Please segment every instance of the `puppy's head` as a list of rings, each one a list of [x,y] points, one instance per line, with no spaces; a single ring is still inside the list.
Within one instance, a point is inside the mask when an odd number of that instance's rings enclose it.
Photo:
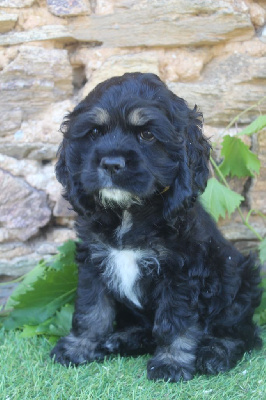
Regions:
[[[59,158],[56,168],[57,178],[65,188],[66,196],[78,213],[86,213],[91,206],[92,202],[96,201],[107,207],[119,206],[125,208],[136,202],[140,204],[148,198],[160,195],[164,196],[164,216],[169,219],[180,208],[188,206],[206,186],[208,175],[208,162],[210,146],[202,134],[201,114],[195,108],[191,111],[184,100],[173,94],[157,76],[152,74],[133,73],[110,79],[98,85],[66,118],[61,127],[64,138],[59,150]]]

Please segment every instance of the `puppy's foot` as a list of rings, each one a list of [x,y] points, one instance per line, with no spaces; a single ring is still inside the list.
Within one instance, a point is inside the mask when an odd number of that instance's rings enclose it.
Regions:
[[[110,353],[119,353],[122,355],[128,355],[145,354],[151,352],[153,352],[155,348],[155,344],[152,338],[151,332],[144,330],[140,328],[129,328],[128,330],[116,332],[111,334],[105,341],[100,344],[100,347]]]
[[[94,361],[95,360],[99,361],[104,359],[105,353],[97,349],[97,343],[92,342],[88,339],[77,337],[72,334],[67,336],[60,339],[52,350],[50,354],[51,358],[53,358],[54,362],[57,362],[67,367],[71,365],[78,365]]]
[[[155,359],[151,359],[148,363],[147,368],[147,376],[149,380],[162,380],[170,382],[178,382],[181,380],[187,381],[193,379],[193,370],[186,367],[180,365],[176,362],[168,363],[159,362]]]
[[[100,348],[101,348],[105,350],[110,354],[118,354],[123,355],[127,353],[126,351],[129,346],[129,344],[127,343],[125,335],[122,333],[112,333],[107,339],[100,343]]]
[[[229,370],[235,366],[237,362],[242,356],[244,352],[243,342],[239,340],[223,339],[214,338],[210,340],[205,340],[199,347],[196,362],[196,367],[198,372],[205,374],[211,375],[215,375],[221,372],[225,372]]]

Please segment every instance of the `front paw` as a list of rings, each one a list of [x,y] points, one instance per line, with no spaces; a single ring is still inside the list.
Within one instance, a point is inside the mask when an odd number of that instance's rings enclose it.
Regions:
[[[52,350],[50,354],[51,358],[53,358],[54,362],[57,362],[65,366],[76,365],[85,364],[83,363],[91,362],[95,360],[99,361],[104,359],[105,353],[96,349],[97,343],[91,341],[85,338],[76,337],[72,334],[67,336],[60,339]]]
[[[159,361],[155,359],[151,359],[148,363],[147,368],[147,376],[149,380],[162,380],[170,382],[178,382],[181,380],[187,381],[193,378],[193,370],[180,365],[175,362],[171,362],[173,363],[167,362]]]

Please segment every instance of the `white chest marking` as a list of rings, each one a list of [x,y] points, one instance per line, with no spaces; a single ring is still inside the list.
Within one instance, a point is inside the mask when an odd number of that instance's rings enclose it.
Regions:
[[[140,269],[138,265],[138,261],[142,258],[142,252],[139,250],[123,250],[111,249],[108,259],[104,275],[108,280],[109,284],[113,289],[119,293],[121,297],[127,297],[131,301],[137,306],[141,308],[141,305],[139,299],[140,294],[136,284],[137,280],[141,277]]]
[[[131,229],[132,225],[132,218],[130,213],[126,210],[124,212],[123,210],[123,215],[121,225],[116,229],[115,234],[118,240],[121,240],[124,235]]]

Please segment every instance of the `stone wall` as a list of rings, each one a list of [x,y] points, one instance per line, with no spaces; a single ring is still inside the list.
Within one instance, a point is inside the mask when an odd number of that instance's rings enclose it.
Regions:
[[[153,0],[0,0],[0,103],[1,113],[0,136],[0,254],[0,274],[16,276],[26,272],[42,258],[54,254],[58,245],[69,238],[73,238],[73,215],[60,196],[61,189],[54,176],[54,167],[57,149],[61,136],[58,130],[64,115],[98,83],[111,76],[133,71],[152,72],[158,74],[176,94],[186,99],[192,105],[197,104],[204,113],[205,123],[205,133],[219,143],[226,127],[231,119],[266,95],[266,1],[238,0]],[[246,205],[266,211],[265,191],[266,187],[266,147],[265,130],[252,139],[250,143],[257,151],[262,163],[261,177],[232,183],[246,196]],[[222,221],[221,226],[227,237],[237,242],[239,247],[245,249],[254,245],[254,235],[241,224],[238,216],[234,215],[230,221]],[[247,124],[261,112],[266,114],[266,101],[260,105],[260,110],[253,109],[241,118],[239,124]],[[266,232],[266,227],[261,218],[253,217],[251,221],[263,236]]]

